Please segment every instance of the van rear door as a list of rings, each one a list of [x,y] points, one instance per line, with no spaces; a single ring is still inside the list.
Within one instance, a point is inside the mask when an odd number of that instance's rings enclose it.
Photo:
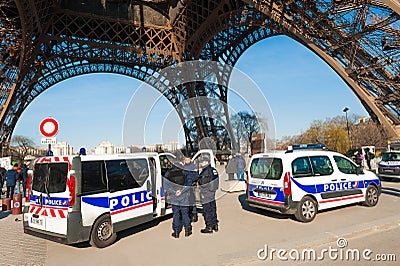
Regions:
[[[59,234],[66,235],[67,233],[67,220],[70,195],[69,189],[67,184],[69,179],[69,171],[70,165],[67,157],[63,158],[54,157],[52,158],[43,158],[40,163],[36,163],[33,167],[32,192],[31,191],[28,219],[29,226],[35,228]]]
[[[248,198],[248,200],[263,204],[277,206],[283,206],[285,198],[282,178],[283,174],[283,167],[281,158],[272,157],[265,155],[261,157],[256,157],[252,159],[249,171]]]

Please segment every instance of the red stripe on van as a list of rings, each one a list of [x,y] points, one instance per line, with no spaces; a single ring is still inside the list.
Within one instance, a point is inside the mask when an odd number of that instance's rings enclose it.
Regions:
[[[50,209],[50,214],[52,217],[56,217],[56,215],[54,209]]]
[[[154,204],[153,203],[152,201],[145,203],[129,207],[129,208],[122,209],[112,212],[111,211],[111,215],[112,215],[124,212],[138,208],[150,205]]]
[[[261,202],[266,203],[277,205],[282,205],[283,207],[284,203],[282,202],[273,201],[261,199],[254,197],[250,197],[250,199]]]
[[[58,210],[59,214],[61,218],[66,218],[64,214],[63,210]]]
[[[358,198],[362,198],[365,196],[363,195],[356,195],[358,196],[353,196],[341,198],[326,200],[320,201],[320,203],[326,203],[338,201],[345,200],[353,199]]]

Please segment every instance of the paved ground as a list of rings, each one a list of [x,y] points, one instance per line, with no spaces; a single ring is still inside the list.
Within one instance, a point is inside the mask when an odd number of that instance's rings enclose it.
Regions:
[[[290,216],[280,215],[251,208],[245,204],[243,192],[227,193],[217,201],[220,224],[220,231],[211,235],[203,235],[198,231],[205,226],[202,218],[194,226],[194,234],[188,238],[173,239],[170,235],[172,220],[168,217],[120,233],[118,240],[114,245],[104,249],[93,248],[86,243],[68,246],[26,235],[22,231],[22,221],[15,222],[15,218],[21,219],[21,215],[14,216],[9,213],[0,213],[0,243],[1,265],[175,265],[185,264],[194,265],[257,265],[271,263],[269,259],[259,260],[256,253],[266,245],[270,248],[291,250],[296,249],[312,248],[319,251],[330,246],[337,247],[337,238],[345,238],[349,248],[372,249],[375,253],[395,254],[400,261],[400,245],[398,241],[400,234],[400,182],[383,182],[383,193],[377,206],[372,208],[355,205],[319,213],[312,223],[305,224],[297,222]],[[342,261],[333,261],[328,258],[319,264],[338,264]],[[303,261],[290,261],[290,264],[309,264]],[[272,264],[283,264],[280,260],[275,259]],[[379,262],[383,266],[387,263]],[[378,262],[368,261],[374,264]],[[395,261],[390,263],[396,265]]]

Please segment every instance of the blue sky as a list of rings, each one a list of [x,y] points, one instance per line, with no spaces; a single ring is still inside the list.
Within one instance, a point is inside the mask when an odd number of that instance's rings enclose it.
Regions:
[[[368,116],[366,111],[351,90],[329,66],[310,51],[289,38],[281,36],[264,40],[254,45],[243,54],[235,67],[246,74],[257,83],[268,101],[275,120],[276,138],[298,134],[308,129],[312,121],[345,114],[342,111],[345,106],[350,107],[349,115],[354,114]],[[16,126],[14,135],[22,135],[31,138],[36,144],[40,145],[39,125],[41,120],[49,116],[56,118],[61,127],[57,136],[57,141],[67,141],[77,150],[83,146],[89,149],[93,148],[104,140],[109,140],[115,145],[122,145],[122,130],[125,111],[133,94],[142,83],[138,80],[125,76],[113,74],[91,74],[69,79],[55,85],[37,97],[23,113]],[[148,121],[150,130],[145,132],[151,132],[146,140],[147,144],[158,142],[159,138],[151,134],[159,135],[160,115],[172,111],[168,101],[161,98]],[[227,100],[235,104],[240,104],[238,97],[231,95]]]

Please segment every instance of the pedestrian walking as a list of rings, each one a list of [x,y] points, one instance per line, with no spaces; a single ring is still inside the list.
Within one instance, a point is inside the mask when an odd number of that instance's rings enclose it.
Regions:
[[[236,156],[234,156],[230,155],[229,158],[228,162],[226,166],[225,170],[228,175],[228,180],[234,180],[234,177],[235,173],[237,174],[236,160]]]
[[[365,153],[365,156],[364,157],[367,164],[368,169],[371,170],[371,160],[375,158],[375,154],[371,152],[369,147],[368,147],[364,149]]]
[[[235,160],[237,169],[237,174],[238,180],[244,181],[244,170],[246,166],[246,162],[242,155],[240,153],[236,158]]]
[[[21,167],[20,177],[22,184],[23,192],[22,190],[23,197],[26,197],[26,188],[28,176],[27,170],[28,171],[26,164],[22,164]]]
[[[20,173],[21,175],[21,169],[18,164],[14,164],[14,170],[16,170],[18,174],[18,177],[16,181],[15,189],[14,193],[16,194],[20,194],[21,193],[20,188],[21,182],[21,178]]]
[[[0,167],[0,198],[1,196],[2,195],[6,193],[3,191],[4,181],[5,174],[7,170],[4,167]]]
[[[18,174],[16,170],[15,170],[13,166],[11,169],[6,172],[5,177],[6,184],[7,188],[7,192],[6,196],[8,199],[11,193],[11,198],[13,198],[16,181],[18,178]],[[16,165],[18,166],[17,163]]]
[[[217,211],[216,203],[215,198],[215,194],[219,186],[219,180],[218,173],[216,169],[212,167],[207,159],[203,159],[200,163],[202,170],[199,176],[198,182],[200,186],[200,191],[201,201],[203,208],[203,213],[206,227],[203,229],[201,229],[201,233],[212,233],[219,230],[218,226]]]
[[[185,157],[184,160],[184,164],[183,168],[185,173],[186,181],[187,184],[190,185],[189,194],[189,217],[193,223],[198,221],[198,214],[196,204],[196,190],[198,178],[198,171],[196,165],[192,162],[190,157]]]
[[[171,202],[172,206],[173,217],[172,228],[173,230],[172,237],[179,238],[180,233],[182,230],[182,224],[185,229],[185,237],[189,237],[192,233],[192,229],[191,222],[189,216],[189,191],[192,184],[188,184],[182,165],[175,165],[165,173],[164,184],[165,193],[168,194],[168,197]]]

